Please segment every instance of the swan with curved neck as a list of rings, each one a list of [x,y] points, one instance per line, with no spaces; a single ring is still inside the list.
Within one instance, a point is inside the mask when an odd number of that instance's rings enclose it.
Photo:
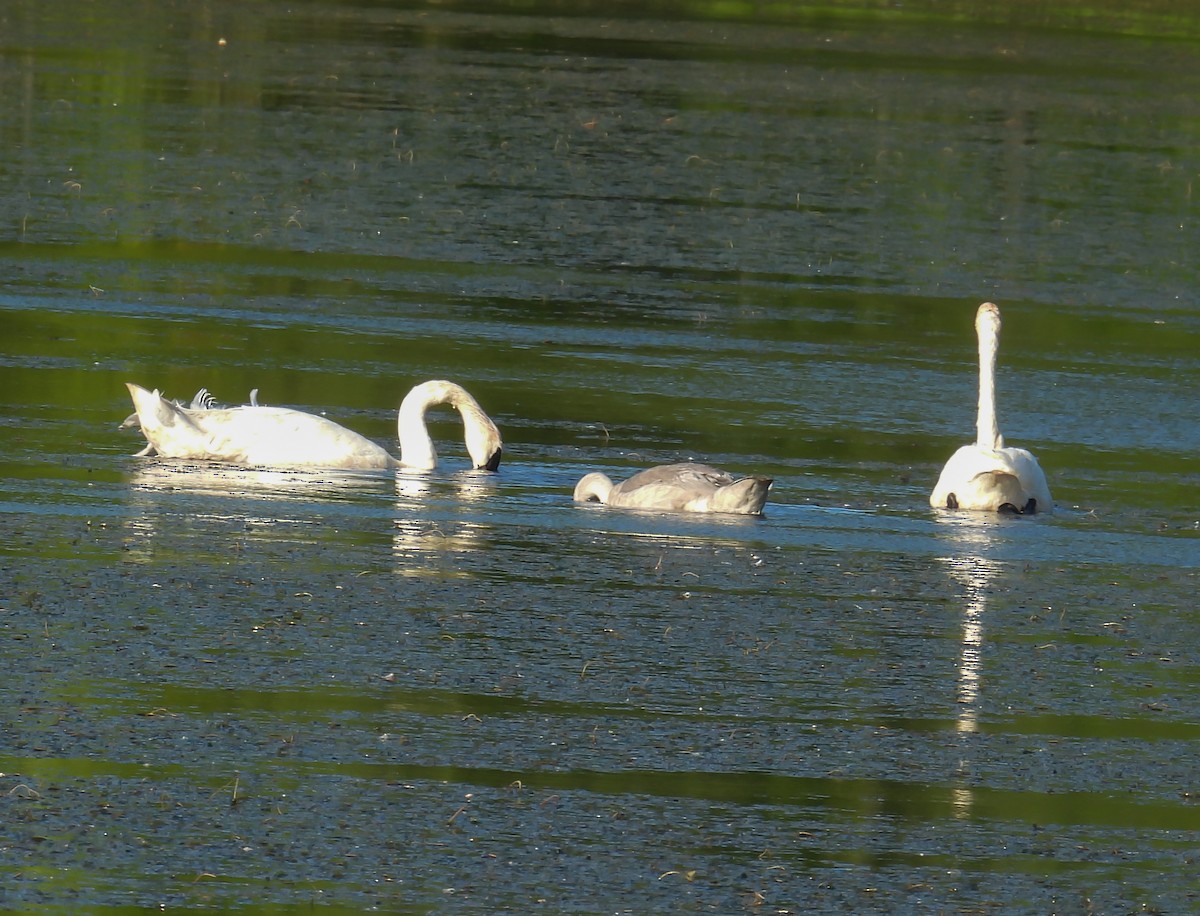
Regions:
[[[500,431],[476,401],[463,387],[443,379],[419,383],[405,397],[398,412],[399,461],[372,441],[321,416],[286,408],[259,406],[254,396],[251,405],[229,408],[213,408],[205,398],[186,407],[128,382],[138,422],[149,444],[147,453],[169,458],[202,459],[256,467],[383,469],[402,467],[427,470],[436,467],[437,456],[424,419],[429,408],[445,404],[457,410],[463,420],[465,444],[475,468],[496,471],[503,453]]]
[[[726,472],[708,465],[685,462],[649,468],[616,485],[604,474],[597,472],[586,474],[574,488],[575,502],[597,502],[617,508],[758,515],[762,512],[772,480],[765,477],[750,477],[736,480]]]
[[[975,444],[961,447],[946,464],[930,497],[931,506],[941,508],[1014,512],[1022,514],[1052,511],[1052,501],[1046,478],[1035,457],[1026,449],[1005,446],[998,425],[996,411],[995,371],[1001,326],[1000,310],[994,303],[985,302],[978,309],[975,322],[979,352],[979,385]]]

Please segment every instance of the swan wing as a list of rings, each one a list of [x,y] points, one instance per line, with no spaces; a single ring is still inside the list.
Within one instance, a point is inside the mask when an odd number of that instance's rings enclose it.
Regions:
[[[383,468],[395,466],[395,462],[386,451],[365,437],[318,415],[281,407],[235,407],[201,413],[193,420],[205,436],[203,454],[190,456],[259,467],[310,467]]]
[[[323,417],[286,408],[246,406],[205,412],[194,417],[194,423],[205,435],[202,455],[186,455],[252,466],[378,469],[394,467],[396,463],[384,449],[362,436]]]
[[[712,466],[690,462],[681,462],[675,464],[656,466],[640,471],[617,486],[625,492],[630,492],[649,486],[665,485],[673,487],[710,490],[733,483],[733,477],[726,472]]]
[[[676,464],[656,466],[641,471],[614,486],[608,495],[607,504],[615,507],[675,511],[688,511],[688,504],[699,498],[708,498],[717,485],[717,481],[729,476],[714,468],[685,462]]]

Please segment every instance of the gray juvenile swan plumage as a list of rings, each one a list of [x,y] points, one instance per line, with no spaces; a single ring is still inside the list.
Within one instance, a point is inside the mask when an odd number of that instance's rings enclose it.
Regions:
[[[258,406],[255,390],[251,405],[217,409],[203,388],[188,408],[164,398],[158,393],[127,382],[134,405],[137,421],[153,453],[166,458],[203,459],[253,467],[376,469],[396,468],[431,469],[437,465],[436,452],[425,423],[427,409],[445,403],[458,411],[463,421],[465,444],[475,468],[496,471],[501,461],[503,443],[497,426],[463,387],[441,379],[416,385],[405,397],[398,412],[397,427],[401,454],[398,461],[376,443],[323,417],[287,408]]]
[[[595,501],[617,508],[758,515],[762,512],[773,479],[763,477],[749,477],[736,480],[728,473],[712,466],[688,462],[651,467],[616,485],[604,474],[597,472],[586,474],[575,487],[573,499],[577,502]]]
[[[995,371],[1001,326],[1000,310],[994,303],[986,302],[978,307],[975,324],[979,351],[979,383],[976,442],[959,448],[945,466],[930,497],[932,507],[967,510],[1006,511],[1027,514],[1052,511],[1052,500],[1045,476],[1033,454],[1024,448],[1006,447],[999,431],[996,412]]]

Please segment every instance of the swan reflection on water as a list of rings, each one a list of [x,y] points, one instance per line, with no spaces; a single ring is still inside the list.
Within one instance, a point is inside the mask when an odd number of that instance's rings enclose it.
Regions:
[[[218,462],[189,462],[151,459],[137,464],[130,478],[127,556],[148,561],[156,547],[169,538],[198,540],[214,550],[238,549],[227,540],[231,535],[315,544],[328,538],[331,529],[373,531],[390,546],[395,572],[423,575],[430,554],[469,550],[490,527],[465,516],[477,512],[482,501],[496,494],[496,477],[488,472],[465,471],[445,476],[413,471],[381,472],[345,470],[249,469]],[[222,529],[216,540],[196,530],[201,526]]]
[[[368,503],[387,491],[392,474],[335,470],[319,471],[242,468],[219,462],[149,459],[137,462],[130,476],[128,504],[131,511],[124,525],[129,535],[125,547],[130,559],[150,560],[154,548],[168,541],[192,540],[184,548],[193,551],[238,549],[226,540],[232,536],[277,538],[290,531],[290,539],[313,543],[325,519],[311,508],[314,502],[345,506],[354,502]],[[199,532],[200,527],[217,529],[216,534]]]
[[[985,634],[985,617],[991,585],[1001,570],[1001,564],[986,555],[993,545],[995,521],[981,516],[954,516],[938,514],[936,521],[945,528],[938,534],[944,534],[954,553],[936,558],[961,588],[962,608],[961,644],[957,669],[956,699],[958,711],[955,726],[960,734],[974,734],[978,732],[982,687],[982,656]],[[969,786],[956,785],[953,792],[956,816],[967,817],[973,804],[973,792]]]
[[[978,730],[978,710],[981,682],[981,654],[985,630],[984,617],[987,607],[989,587],[1000,570],[1000,564],[981,554],[986,550],[990,540],[990,533],[985,526],[971,526],[969,522],[956,525],[952,536],[956,546],[964,552],[938,558],[961,588],[963,615],[957,698],[959,709],[957,729],[962,732],[974,732]]]
[[[392,550],[394,571],[400,575],[415,577],[466,578],[468,574],[455,564],[449,569],[443,561],[478,548],[493,527],[457,513],[462,509],[474,514],[482,501],[497,494],[497,481],[495,475],[476,471],[463,471],[450,478],[432,478],[428,475],[402,472],[396,475],[396,509],[392,524]]]
[[[332,469],[328,470],[245,468],[219,462],[197,461],[151,460],[137,464],[130,478],[131,490],[145,492],[179,492],[200,495],[259,498],[277,501],[297,501],[317,498],[344,499],[358,492],[378,492],[393,475],[383,472]]]

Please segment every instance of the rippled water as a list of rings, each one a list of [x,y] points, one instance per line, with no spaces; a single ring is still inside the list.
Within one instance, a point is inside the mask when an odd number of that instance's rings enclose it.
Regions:
[[[0,12],[0,129],[8,149],[0,174],[0,426],[0,656],[6,676],[0,689],[0,906],[58,911],[191,907],[468,912],[1180,912],[1196,907],[1200,646],[1197,615],[1200,320],[1196,302],[1197,48],[1189,15],[1034,23],[952,22],[918,4],[897,19],[833,10],[746,21],[652,5],[650,15],[371,4],[20,5]],[[318,411],[392,447],[397,401],[414,382],[448,376],[470,388],[505,431],[505,460],[498,475],[469,472],[452,415],[434,418],[442,465],[433,474],[292,473],[140,459],[124,381],[189,398],[196,389]],[[974,433],[974,308],[985,297],[1001,303],[1000,422],[1009,440],[1039,454],[1057,501],[1054,515],[1012,519],[930,512],[926,499],[943,460]],[[677,517],[572,505],[575,480],[686,457],[776,479],[764,519]]]

